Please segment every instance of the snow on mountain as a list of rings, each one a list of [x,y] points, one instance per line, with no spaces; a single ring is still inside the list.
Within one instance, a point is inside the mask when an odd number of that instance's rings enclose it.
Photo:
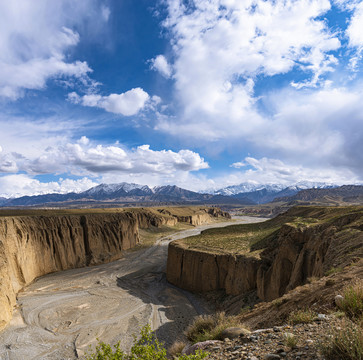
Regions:
[[[212,194],[218,195],[222,195],[231,196],[243,193],[247,193],[265,190],[270,193],[277,193],[282,191],[286,189],[297,191],[313,188],[332,188],[338,185],[320,182],[315,182],[303,181],[296,184],[288,186],[281,184],[263,184],[243,183],[236,185],[229,186],[215,191],[211,191]]]
[[[92,188],[91,188],[85,192],[83,192],[89,195],[93,195],[101,193],[104,194],[110,194],[121,191],[122,190],[127,193],[133,190],[137,189],[146,190],[150,190],[149,186],[139,184],[122,182],[123,183],[109,184],[101,184]]]

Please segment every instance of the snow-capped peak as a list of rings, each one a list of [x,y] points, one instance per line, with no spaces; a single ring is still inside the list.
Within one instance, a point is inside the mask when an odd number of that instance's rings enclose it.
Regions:
[[[148,186],[139,184],[122,182],[123,183],[107,184],[101,184],[92,188],[88,190],[87,191],[88,194],[94,194],[101,193],[109,194],[122,190],[126,192],[127,193],[135,189],[144,189],[148,188]]]

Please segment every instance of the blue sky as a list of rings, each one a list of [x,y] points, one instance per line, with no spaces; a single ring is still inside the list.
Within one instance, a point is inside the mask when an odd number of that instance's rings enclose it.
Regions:
[[[205,0],[185,1],[173,0],[45,1],[16,0],[0,3],[0,196],[14,196],[58,192],[81,191],[100,183],[134,182],[153,186],[171,184],[194,190],[217,188],[244,182],[259,184],[276,183],[289,185],[302,181],[320,181],[339,184],[363,183],[363,104],[361,100],[363,87],[363,0]]]

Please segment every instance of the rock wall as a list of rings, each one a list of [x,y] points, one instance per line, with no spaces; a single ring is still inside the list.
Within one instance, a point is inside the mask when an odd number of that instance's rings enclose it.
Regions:
[[[16,302],[16,294],[24,286],[32,282],[35,278],[52,272],[110,261],[120,257],[122,251],[135,246],[139,240],[137,219],[134,214],[125,212],[117,214],[91,214],[80,216],[76,215],[62,216],[34,216],[6,217],[0,218],[0,328],[4,327],[11,319],[12,309]]]
[[[224,216],[228,218],[229,214],[222,212],[218,209],[191,209],[186,211],[190,211],[193,215],[179,218],[167,209],[152,210],[141,208],[118,212],[98,213],[83,215],[45,215],[0,217],[0,330],[9,322],[12,316],[12,310],[16,302],[16,295],[18,291],[38,277],[52,272],[112,261],[120,257],[123,251],[134,247],[139,241],[139,228],[160,227],[164,225],[173,226],[179,221],[186,221],[194,225],[206,222],[211,222],[213,217]],[[169,208],[174,212],[178,209]]]
[[[228,294],[237,294],[249,291],[255,288],[256,284],[259,261],[253,258],[245,257],[241,255],[237,256],[226,254],[216,254],[188,249],[178,242],[169,243],[167,267],[167,279],[170,283],[187,290],[197,292],[204,292],[214,290],[225,289]]]
[[[251,290],[256,290],[260,300],[269,301],[279,297],[288,291],[305,283],[309,277],[322,277],[327,270],[333,267],[342,267],[363,256],[363,226],[354,225],[356,221],[363,218],[363,214],[355,214],[340,217],[331,222],[309,227],[299,227],[287,224],[283,225],[279,231],[277,241],[270,244],[261,254],[261,259],[240,255],[221,254],[188,248],[183,241],[176,241],[169,244],[167,270],[167,280],[172,284],[191,291],[206,291],[224,289],[227,294],[233,295],[242,294]]]

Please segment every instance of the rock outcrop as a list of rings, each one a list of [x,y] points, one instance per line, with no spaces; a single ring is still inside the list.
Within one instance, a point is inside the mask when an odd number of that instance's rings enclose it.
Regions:
[[[305,283],[309,277],[322,277],[330,268],[342,268],[363,255],[363,209],[348,214],[332,215],[332,219],[319,221],[318,214],[315,223],[307,225],[294,223],[282,225],[277,232],[274,240],[266,245],[259,258],[245,254],[233,254],[221,251],[198,249],[188,245],[188,241],[183,240],[175,241],[169,244],[167,270],[167,280],[171,283],[186,290],[200,292],[224,289],[228,295],[242,294],[255,289],[259,298],[265,301],[269,301],[279,297],[288,291]],[[297,211],[292,209],[290,213]]]
[[[122,251],[134,247],[139,240],[137,219],[133,213],[124,213],[103,215],[98,214],[59,216],[34,216],[6,217],[0,218],[0,328],[4,327],[11,318],[13,305],[15,305],[17,292],[36,278],[45,274],[57,271],[110,261],[120,257]]]

